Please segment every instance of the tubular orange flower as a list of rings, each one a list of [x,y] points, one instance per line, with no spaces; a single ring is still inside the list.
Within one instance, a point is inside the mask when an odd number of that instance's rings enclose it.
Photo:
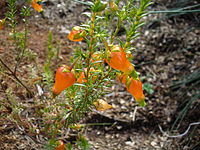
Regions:
[[[74,27],[73,27],[71,32],[70,32],[68,36],[69,40],[76,42],[82,41],[84,38],[83,37],[85,36],[85,32],[80,26],[76,26]]]
[[[86,78],[84,72],[81,72],[79,78],[78,77],[77,82],[82,84],[83,83],[88,81],[84,78]],[[91,73],[94,72],[99,71],[94,69],[95,68],[90,68],[89,72],[89,76],[93,74]],[[85,71],[87,71],[87,68],[84,68]],[[95,79],[95,77],[92,78]]]
[[[116,45],[111,48],[111,52],[108,55],[108,59],[106,59],[106,61],[110,67],[112,67],[114,69],[124,72],[126,74],[131,74],[131,73],[134,69],[134,68],[133,64],[130,63],[126,57],[126,53],[125,53],[124,49],[117,45]]]
[[[143,93],[142,86],[142,82],[139,80],[137,80],[131,79],[130,85],[131,86],[127,87],[128,92],[130,92],[134,97],[137,102],[140,103],[143,101],[144,101],[145,97]]]
[[[55,96],[60,94],[61,92],[75,83],[76,79],[73,72],[70,69],[69,71],[69,67],[64,65],[60,67],[59,67],[56,72],[55,81],[52,91],[53,91],[53,93]]]
[[[87,82],[87,80],[85,78],[84,72],[81,72],[79,78],[78,77],[77,82],[82,84],[83,82]]]
[[[114,0],[111,0],[109,3],[110,9],[113,11],[117,11],[118,10],[118,6],[115,4]]]
[[[123,72],[124,74],[129,75],[132,77],[134,78],[132,79],[137,79],[139,73],[137,72],[136,71],[133,64],[129,62],[129,60],[127,59],[125,51],[120,46],[116,45],[115,45],[111,48],[111,52],[108,52],[108,55],[106,61],[111,68],[112,66],[112,68]]]
[[[31,2],[33,8],[37,11],[40,12],[44,11],[43,10],[41,3],[42,3],[42,0],[32,0],[32,4]]]
[[[112,108],[112,105],[108,104],[107,102],[101,99],[97,100],[97,101],[93,103],[98,111],[104,111]]]
[[[58,141],[59,144],[56,148],[56,150],[64,150],[65,149],[65,145],[63,141],[61,140]]]
[[[127,63],[126,55],[124,51],[121,47],[117,46],[113,46],[110,53],[108,55],[108,59],[106,59],[106,61],[110,67],[112,67],[114,69],[120,70],[120,71],[124,70],[124,64]]]
[[[119,77],[119,80],[123,83],[124,83],[128,92],[132,94],[135,99],[139,104],[139,105],[144,106],[145,106],[145,97],[143,93],[142,84],[142,82],[138,79],[129,78],[127,75],[123,75]]]

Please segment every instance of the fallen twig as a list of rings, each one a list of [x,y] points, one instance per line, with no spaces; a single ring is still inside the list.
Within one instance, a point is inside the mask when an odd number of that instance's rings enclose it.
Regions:
[[[195,123],[190,123],[187,129],[184,133],[177,135],[171,136],[162,130],[162,128],[159,124],[158,126],[161,132],[165,135],[170,138],[177,138],[185,136],[189,131],[191,127],[192,126],[196,125],[200,125],[200,122],[193,122]]]

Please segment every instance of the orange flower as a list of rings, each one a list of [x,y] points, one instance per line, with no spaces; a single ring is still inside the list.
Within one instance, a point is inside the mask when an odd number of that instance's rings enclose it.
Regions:
[[[145,97],[143,93],[142,86],[142,82],[140,80],[136,80],[132,79],[131,80],[129,87],[127,87],[128,92],[130,92],[134,97],[137,102],[140,103],[143,101],[144,101]]]
[[[1,19],[3,20],[0,20],[0,30],[2,30],[4,26],[5,22],[5,19]]]
[[[128,92],[132,94],[135,99],[139,104],[139,105],[144,106],[145,106],[145,97],[143,93],[142,84],[142,83],[139,79],[135,79],[131,78],[126,75],[123,75],[119,77],[119,80],[123,83],[124,83]]]
[[[120,70],[120,71],[124,70],[124,63],[126,63],[127,62],[126,55],[124,51],[121,47],[117,46],[113,46],[110,53],[108,55],[108,59],[106,59],[106,61],[108,64],[108,65],[114,69]]]
[[[130,63],[127,58],[124,49],[117,45],[116,45],[111,48],[111,52],[108,55],[108,59],[106,59],[106,61],[110,67],[112,67],[114,69],[124,72],[126,74],[131,74],[132,71],[135,70],[133,64]]]
[[[117,11],[118,9],[118,7],[114,1],[115,0],[110,0],[109,5],[111,10],[113,11]]]
[[[83,82],[87,82],[87,80],[85,78],[84,72],[81,72],[79,78],[78,77],[77,82],[82,84]]]
[[[78,77],[77,82],[82,84],[83,83],[88,81],[84,78],[86,78],[84,72],[81,72],[79,78]],[[93,69],[95,68],[90,68],[89,72],[89,76],[92,75],[92,72],[97,72],[98,70]],[[85,72],[87,71],[87,68],[84,68]],[[95,79],[95,77],[92,78]]]
[[[101,99],[97,100],[97,101],[93,103],[98,111],[104,111],[112,108],[112,105],[108,104],[107,102]]]
[[[64,150],[65,149],[65,145],[63,141],[61,140],[58,141],[59,144],[56,148],[56,150]]]
[[[70,69],[69,71],[69,67],[64,65],[60,67],[59,67],[56,72],[55,81],[52,91],[53,91],[53,93],[55,96],[61,93],[61,92],[75,83],[76,79],[73,72]]]
[[[76,42],[82,41],[84,38],[83,37],[85,36],[85,32],[80,26],[76,26],[74,27],[73,27],[71,32],[70,32],[68,36],[69,40]]]
[[[32,0],[32,4],[31,2],[33,8],[37,11],[40,12],[44,11],[43,10],[41,3],[42,3],[42,0]]]

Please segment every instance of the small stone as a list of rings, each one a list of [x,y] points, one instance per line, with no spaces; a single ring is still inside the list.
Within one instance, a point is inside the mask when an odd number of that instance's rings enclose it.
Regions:
[[[126,141],[125,144],[131,146],[135,145],[134,144],[134,143],[130,141]]]

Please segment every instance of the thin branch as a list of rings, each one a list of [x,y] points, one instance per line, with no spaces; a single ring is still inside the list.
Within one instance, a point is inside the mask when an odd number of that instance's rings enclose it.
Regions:
[[[136,115],[136,114],[138,107],[136,106],[133,113],[132,121],[135,121]]]
[[[14,70],[14,74],[16,74],[17,70],[17,69],[19,66],[24,56],[25,51],[27,47],[27,43],[28,33],[28,28],[27,30],[28,27],[27,20],[25,17],[25,23],[24,38],[23,43],[24,45],[19,55],[19,58],[15,66]]]
[[[1,64],[6,68],[17,81],[24,87],[31,96],[33,96],[33,93],[29,90],[27,86],[25,85],[24,84],[16,75],[3,61],[4,60],[0,59]]]
[[[162,130],[162,128],[159,124],[158,126],[161,132],[165,135],[170,138],[177,138],[185,136],[189,131],[191,127],[192,126],[196,125],[200,125],[200,122],[192,122],[194,123],[190,123],[187,129],[184,133],[177,135],[171,136]]]
[[[69,67],[69,71],[71,71],[80,58],[79,56],[78,58],[76,58],[72,65]]]

